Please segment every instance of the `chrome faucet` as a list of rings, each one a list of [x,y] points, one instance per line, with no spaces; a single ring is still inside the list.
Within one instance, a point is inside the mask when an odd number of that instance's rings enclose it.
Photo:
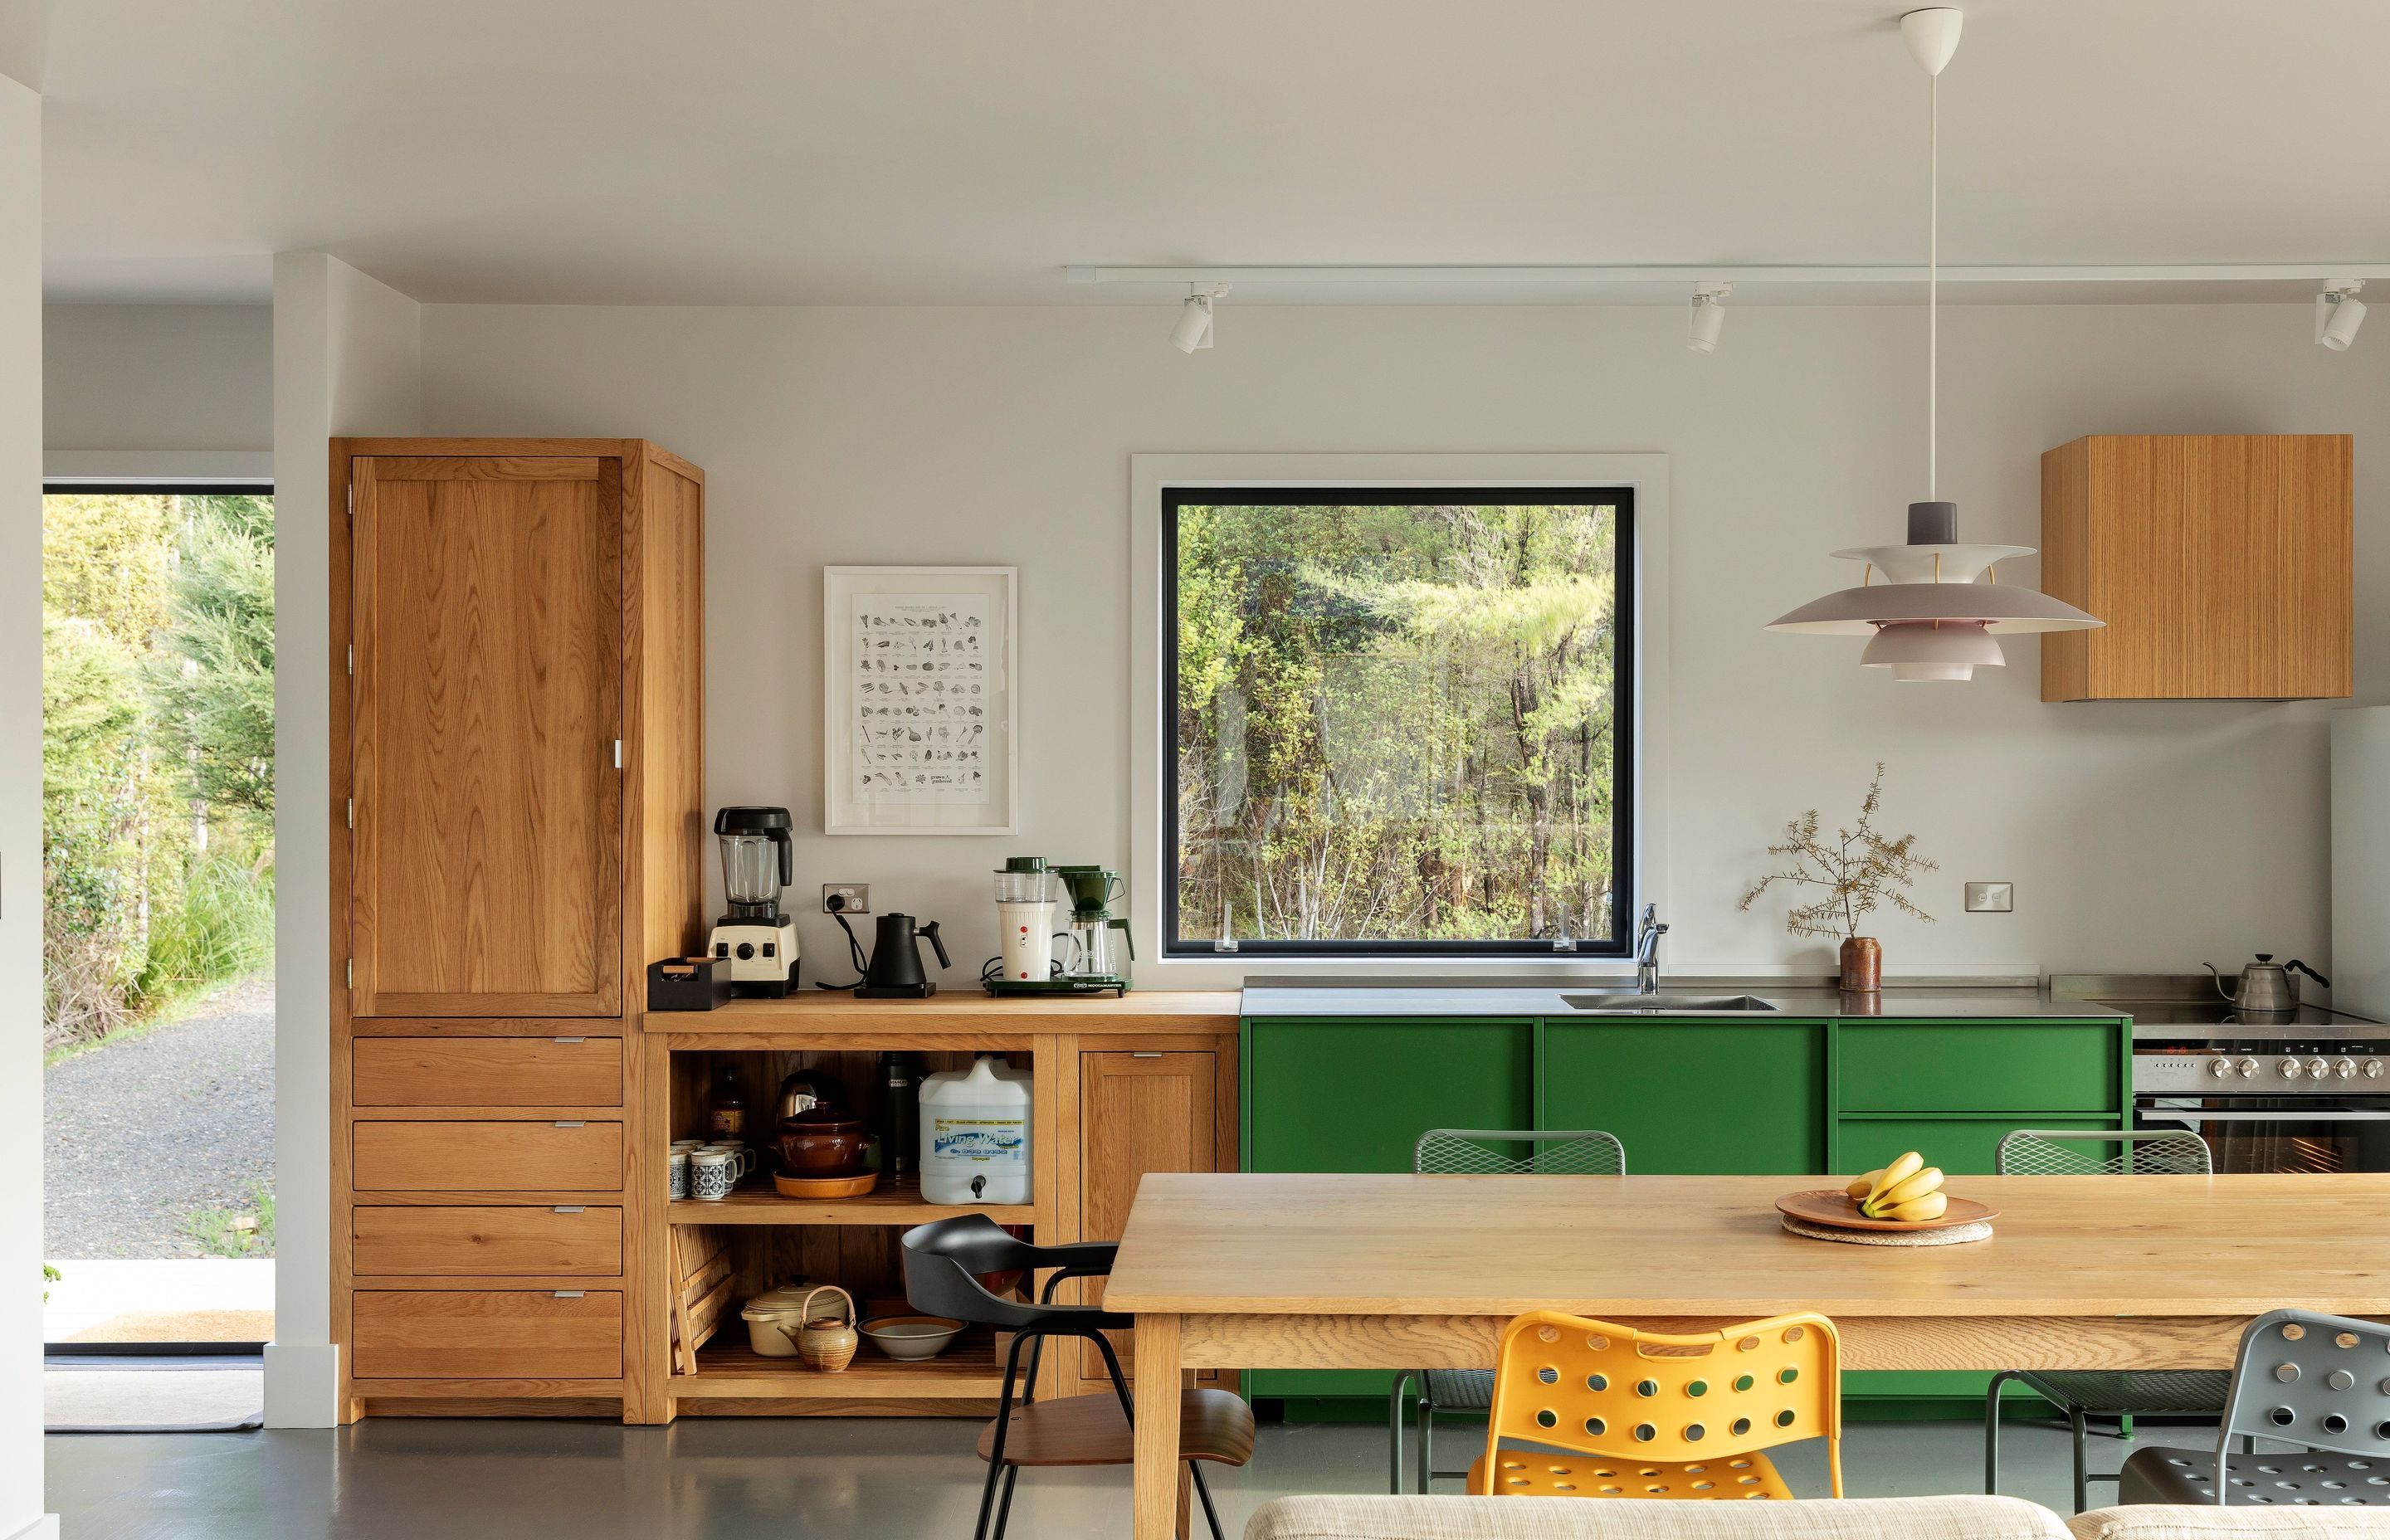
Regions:
[[[1654,995],[1658,991],[1659,978],[1657,962],[1660,938],[1668,931],[1669,926],[1657,920],[1656,903],[1647,903],[1640,920],[1635,946],[1637,969],[1637,993]]]

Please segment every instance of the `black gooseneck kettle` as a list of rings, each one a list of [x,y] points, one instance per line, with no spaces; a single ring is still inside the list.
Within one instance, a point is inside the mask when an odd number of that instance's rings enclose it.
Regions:
[[[917,923],[915,918],[902,913],[878,915],[874,946],[862,981],[854,993],[859,998],[924,998],[935,993],[937,985],[926,976],[919,952],[919,941],[929,941],[942,968],[953,966],[934,921]]]

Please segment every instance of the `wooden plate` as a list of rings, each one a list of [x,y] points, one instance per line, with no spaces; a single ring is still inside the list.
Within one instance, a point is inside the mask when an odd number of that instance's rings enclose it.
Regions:
[[[1912,1231],[1939,1229],[1993,1219],[1998,1212],[1978,1201],[1948,1195],[1945,1213],[1938,1220],[1905,1221],[1869,1218],[1860,1213],[1857,1202],[1840,1189],[1819,1189],[1790,1193],[1776,1200],[1777,1210],[1810,1223],[1845,1228],[1893,1231]]]
[[[855,1176],[823,1178],[801,1178],[777,1173],[773,1179],[779,1195],[791,1199],[831,1200],[859,1197],[872,1192],[878,1179],[878,1173],[867,1172]]]

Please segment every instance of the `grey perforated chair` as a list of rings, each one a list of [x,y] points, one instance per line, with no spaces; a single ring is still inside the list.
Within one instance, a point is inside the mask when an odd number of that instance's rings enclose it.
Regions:
[[[2088,1482],[2118,1478],[2090,1470],[2087,1437],[2088,1417],[2117,1417],[2122,1438],[2123,1418],[2137,1416],[2215,1416],[2222,1412],[2229,1376],[2225,1371],[2064,1371],[2007,1370],[1994,1375],[1985,1400],[1985,1493],[1998,1494],[1999,1480],[2000,1397],[2004,1382],[2015,1379],[2051,1403],[2067,1418],[2073,1436],[2075,1510],[2088,1508]],[[2208,1145],[2192,1130],[2150,1131],[2017,1130],[2002,1137],[1995,1162],[2000,1175],[2213,1174]]]
[[[2126,1461],[2120,1479],[2121,1503],[2390,1507],[2390,1328],[2372,1322],[2284,1308],[2257,1317],[2242,1334],[2214,1450],[2143,1447]],[[2235,1434],[2304,1444],[2307,1453],[2280,1455],[2229,1452]],[[2220,1463],[2226,1480],[2215,1480]]]
[[[1623,1175],[1625,1169],[1624,1147],[1614,1136],[1602,1131],[1527,1131],[1435,1129],[1421,1136],[1415,1145],[1413,1170],[1419,1174],[1537,1174]],[[1432,1458],[1433,1424],[1438,1412],[1489,1412],[1494,1377],[1490,1370],[1413,1370],[1398,1375],[1390,1391],[1390,1492],[1400,1495],[1404,1482],[1404,1408],[1407,1399],[1412,1406],[1417,1436],[1418,1492],[1426,1495],[1434,1477],[1465,1478],[1467,1469],[1433,1470]]]

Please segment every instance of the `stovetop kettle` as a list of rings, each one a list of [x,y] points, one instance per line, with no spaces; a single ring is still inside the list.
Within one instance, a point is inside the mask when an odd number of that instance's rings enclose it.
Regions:
[[[2287,1014],[2295,1012],[2300,1005],[2296,974],[2303,973],[2327,990],[2331,987],[2329,980],[2302,961],[2294,958],[2283,964],[2275,964],[2272,954],[2255,954],[2255,960],[2242,967],[2237,993],[2224,985],[2219,970],[2212,964],[2203,964],[2216,978],[2217,987],[2225,999],[2244,1014]]]

